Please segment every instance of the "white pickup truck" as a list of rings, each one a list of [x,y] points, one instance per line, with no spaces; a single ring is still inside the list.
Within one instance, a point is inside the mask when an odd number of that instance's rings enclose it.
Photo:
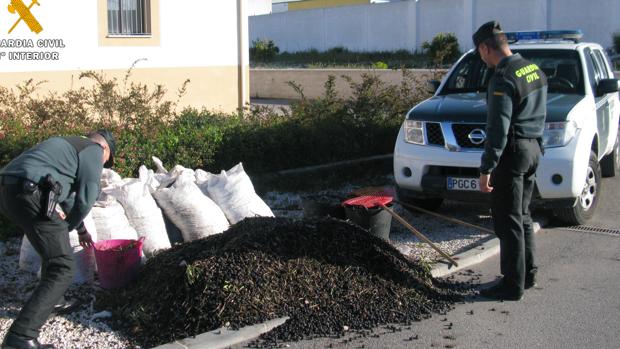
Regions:
[[[620,113],[619,82],[614,76],[605,52],[600,45],[593,43],[580,43],[581,31],[548,31],[544,32],[519,32],[507,34],[512,51],[535,63],[546,73],[548,80],[547,116],[544,137],[545,152],[537,172],[536,187],[532,200],[534,206],[550,208],[563,221],[569,224],[583,224],[594,215],[601,189],[601,177],[615,176],[618,169],[620,148],[618,129]],[[434,96],[413,107],[408,113],[397,138],[394,154],[394,175],[400,200],[428,209],[437,209],[445,199],[476,201],[486,201],[489,197],[478,190],[478,169],[485,138],[486,108],[486,89],[490,74],[486,66],[472,50],[463,55],[440,82],[432,82],[436,90]]]

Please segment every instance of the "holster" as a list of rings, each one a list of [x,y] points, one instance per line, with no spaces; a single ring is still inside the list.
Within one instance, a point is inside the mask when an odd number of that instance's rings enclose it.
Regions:
[[[54,180],[51,174],[48,174],[41,182],[39,186],[41,190],[42,200],[42,212],[47,219],[52,219],[54,215],[56,210],[56,206],[58,203],[58,199],[62,192],[62,185]]]
[[[507,139],[507,144],[510,150],[513,154],[517,152],[516,137],[515,131],[513,125],[510,125],[508,134]]]
[[[541,153],[541,155],[544,155],[545,153],[545,148],[543,143],[543,139],[540,137],[536,139],[538,140],[537,141],[539,145]]]

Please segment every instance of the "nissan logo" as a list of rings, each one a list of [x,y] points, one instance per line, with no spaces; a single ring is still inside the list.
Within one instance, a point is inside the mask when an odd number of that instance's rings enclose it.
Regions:
[[[478,145],[482,144],[485,140],[486,138],[486,134],[484,130],[480,129],[474,129],[468,134],[468,138],[474,145]]]

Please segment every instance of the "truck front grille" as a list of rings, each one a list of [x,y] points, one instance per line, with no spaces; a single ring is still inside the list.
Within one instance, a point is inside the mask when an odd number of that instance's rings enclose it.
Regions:
[[[441,125],[439,123],[431,122],[426,122],[426,130],[428,142],[429,145],[433,145],[444,146],[445,142],[443,134],[441,129]]]
[[[485,130],[485,124],[453,124],[452,129],[458,145],[463,148],[476,148],[480,149],[484,148],[484,142],[480,144],[476,144],[472,143],[468,137],[471,132],[476,129]]]

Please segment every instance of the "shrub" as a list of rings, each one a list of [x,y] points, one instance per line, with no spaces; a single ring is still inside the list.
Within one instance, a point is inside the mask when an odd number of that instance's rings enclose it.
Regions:
[[[252,42],[252,46],[249,51],[251,59],[263,62],[271,61],[279,53],[279,49],[272,40],[264,40],[260,39]]]
[[[284,52],[277,54],[270,62],[260,61],[251,56],[251,65],[254,67],[259,66],[321,68],[329,67],[350,68],[373,68],[375,63],[379,61],[385,63],[389,67],[425,68],[429,66],[428,57],[423,54],[413,53],[407,50],[362,52],[350,51],[349,49],[341,47],[335,47],[324,51],[319,51],[313,48],[304,51],[300,51],[292,53],[288,52]]]
[[[381,61],[378,61],[374,63],[373,66],[375,69],[388,69],[388,65],[385,63]]]
[[[613,41],[614,49],[617,54],[620,54],[620,32],[617,32],[613,34]]]
[[[454,33],[446,33],[440,32],[433,38],[431,42],[423,41],[422,47],[423,49],[433,61],[436,66],[442,66],[446,63],[451,63],[457,59],[460,55],[460,51],[458,41]]]
[[[350,52],[349,50],[343,47],[339,46],[338,46],[336,47],[335,47],[328,49],[325,53],[329,55],[340,55],[349,54]]]
[[[32,92],[40,85],[29,80],[11,90],[0,86],[0,167],[29,147],[51,136],[83,134],[92,129],[103,127],[110,129],[117,137],[117,150],[115,168],[123,177],[135,176],[140,165],[151,166],[151,156],[158,156],[168,168],[178,164],[191,168],[201,168],[211,172],[218,172],[241,162],[249,173],[256,174],[392,152],[398,130],[405,114],[411,107],[429,95],[410,71],[403,69],[403,80],[400,86],[387,85],[372,74],[364,75],[361,81],[355,82],[345,76],[353,92],[353,98],[344,99],[335,90],[336,77],[332,76],[325,82],[323,97],[311,100],[304,97],[302,88],[293,82],[289,83],[300,95],[300,100],[291,105],[291,111],[277,112],[271,108],[250,106],[231,114],[215,113],[207,110],[185,109],[177,113],[176,102],[166,100],[164,86],[149,87],[138,83],[127,83],[130,71],[124,80],[109,79],[92,72],[83,73],[81,78],[95,79],[93,87],[36,97]],[[0,240],[12,230],[0,219]],[[187,82],[179,89],[179,98],[184,93]]]
[[[83,134],[92,129],[102,127],[110,129],[117,137],[116,171],[125,176],[134,176],[140,164],[150,165],[153,154],[161,159],[169,168],[177,164],[218,172],[242,161],[249,172],[260,173],[378,154],[390,153],[404,115],[413,105],[429,96],[408,70],[403,70],[403,81],[400,86],[387,85],[372,74],[364,75],[362,81],[355,82],[344,76],[353,91],[353,97],[349,99],[340,98],[335,89],[336,77],[332,76],[326,81],[324,96],[313,100],[306,99],[300,86],[290,83],[300,94],[301,100],[292,104],[290,112],[280,113],[266,107],[249,107],[232,114],[215,113],[205,110],[187,109],[177,112],[176,103],[164,99],[165,89],[161,86],[149,87],[135,83],[120,82],[91,72],[82,74],[82,78],[94,79],[97,83],[90,89],[71,90],[60,95],[52,94],[42,97],[34,97],[33,91],[38,85],[29,80],[14,90],[0,88],[0,167],[4,165],[25,149],[53,135]],[[180,97],[186,88],[184,84],[179,93]]]

